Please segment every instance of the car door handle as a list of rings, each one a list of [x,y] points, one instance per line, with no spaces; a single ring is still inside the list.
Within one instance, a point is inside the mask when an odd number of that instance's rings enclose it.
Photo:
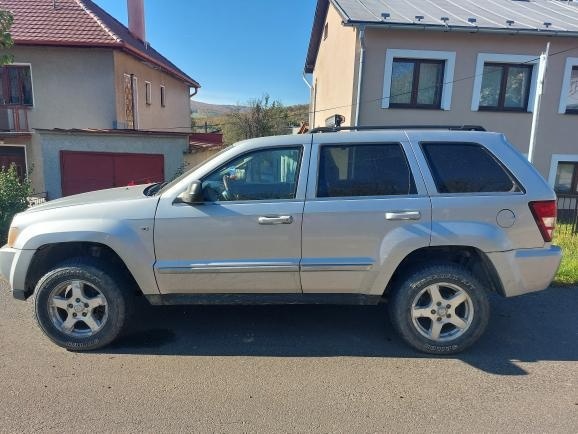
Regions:
[[[260,225],[270,225],[285,224],[289,224],[293,223],[293,219],[294,220],[292,216],[262,216],[258,218],[258,221]]]
[[[420,220],[421,218],[421,213],[418,211],[393,211],[391,212],[386,212],[385,215],[385,219],[388,220]]]

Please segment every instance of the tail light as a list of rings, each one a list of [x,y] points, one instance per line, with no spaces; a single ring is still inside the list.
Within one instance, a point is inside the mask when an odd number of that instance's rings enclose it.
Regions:
[[[557,209],[557,204],[555,200],[550,201],[544,201],[530,202],[529,206],[537,225],[545,242],[551,242],[552,240],[556,223]]]

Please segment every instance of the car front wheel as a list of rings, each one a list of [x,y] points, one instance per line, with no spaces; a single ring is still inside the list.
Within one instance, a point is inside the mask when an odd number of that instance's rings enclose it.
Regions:
[[[112,342],[121,332],[125,322],[127,302],[125,293],[119,285],[119,280],[102,265],[88,260],[77,260],[59,266],[45,275],[38,283],[36,289],[35,311],[37,320],[44,333],[57,345],[72,351],[86,351],[101,348]]]

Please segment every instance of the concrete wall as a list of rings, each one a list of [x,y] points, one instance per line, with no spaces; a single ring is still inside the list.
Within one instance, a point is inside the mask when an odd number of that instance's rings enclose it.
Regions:
[[[16,46],[12,51],[15,63],[31,64],[34,100],[34,106],[29,112],[29,124],[32,129],[73,128],[112,128],[115,116],[113,51],[107,49],[38,47]]]
[[[191,153],[184,154],[185,168],[184,166],[185,171],[189,170],[195,167],[204,162],[222,150],[220,149],[213,150],[201,150],[195,151]]]
[[[527,112],[488,112],[472,111],[471,106],[474,87],[474,78],[478,53],[494,53],[539,56],[550,40],[552,54],[576,46],[576,38],[553,38],[526,36],[492,35],[463,33],[454,33],[368,29],[366,61],[363,80],[362,100],[360,125],[451,124],[479,124],[490,130],[504,132],[523,154],[528,152],[532,114]],[[382,109],[380,99],[383,94],[386,52],[387,48],[396,49],[449,51],[457,53],[454,80],[451,110]],[[549,174],[552,154],[578,154],[578,116],[568,114],[558,114],[566,57],[578,56],[576,50],[550,57],[543,98],[535,158],[535,166],[547,178]],[[333,92],[338,93],[343,88],[334,86]]]
[[[344,125],[352,125],[355,121],[351,119],[354,115],[353,104],[355,97],[356,50],[357,44],[357,30],[350,27],[345,27],[341,24],[342,20],[335,8],[330,6],[326,20],[328,28],[328,37],[321,40],[319,51],[313,76],[313,82],[314,88],[312,94],[310,112],[316,111],[313,126],[324,126],[327,118],[337,113],[344,115],[346,119]]]
[[[165,171],[165,180],[171,180],[175,174],[181,169],[184,161],[183,154],[188,147],[188,136],[183,136],[131,134],[67,133],[62,133],[43,131],[37,133],[39,145],[42,151],[45,186],[49,199],[54,199],[62,196],[61,183],[60,160],[60,151],[79,151],[157,154],[164,154]]]
[[[116,93],[115,109],[117,114],[117,118],[120,123],[126,123],[124,92],[124,74],[134,74],[137,79],[138,105],[138,125],[140,130],[163,130],[187,132],[191,127],[190,92],[189,86],[167,74],[161,71],[154,69],[135,58],[117,50],[114,54],[114,77]],[[151,105],[146,105],[145,81],[151,82]],[[166,107],[161,107],[161,85],[165,85],[166,97]]]

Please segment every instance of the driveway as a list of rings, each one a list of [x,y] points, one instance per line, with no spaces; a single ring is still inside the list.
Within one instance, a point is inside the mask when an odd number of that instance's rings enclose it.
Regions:
[[[384,307],[294,306],[272,307],[145,307],[139,311],[128,334],[104,352],[80,354],[63,351],[45,339],[34,323],[31,303],[15,302],[5,290],[0,291],[0,432],[34,431],[171,432],[378,432],[405,431],[440,432],[576,432],[578,428],[578,288],[556,288],[510,300],[492,297],[493,316],[488,331],[477,345],[462,356],[431,357],[409,350],[391,330]]]

